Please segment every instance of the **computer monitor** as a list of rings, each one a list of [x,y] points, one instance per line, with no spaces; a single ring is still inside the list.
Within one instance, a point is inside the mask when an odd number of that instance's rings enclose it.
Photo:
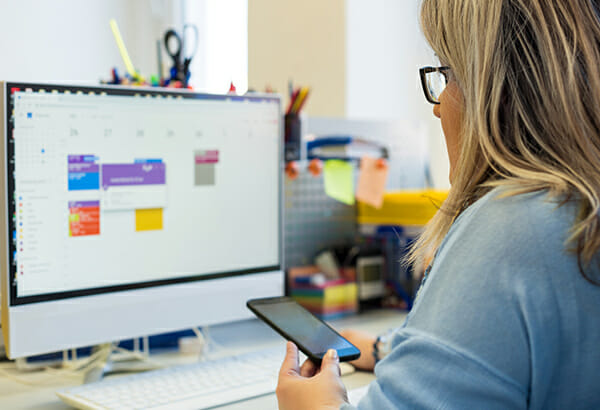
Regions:
[[[283,294],[282,247],[281,115],[280,98],[272,95],[237,96],[201,94],[185,90],[124,88],[115,86],[90,87],[3,82],[2,86],[3,138],[2,148],[1,250],[2,329],[8,356],[14,358],[243,319],[252,316],[245,306],[246,299]]]

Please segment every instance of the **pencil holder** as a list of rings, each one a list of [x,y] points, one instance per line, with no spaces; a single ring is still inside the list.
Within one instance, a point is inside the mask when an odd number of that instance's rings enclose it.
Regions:
[[[285,125],[284,142],[284,153],[285,161],[296,161],[300,159],[301,137],[301,121],[299,115],[296,113],[285,114],[284,121]]]

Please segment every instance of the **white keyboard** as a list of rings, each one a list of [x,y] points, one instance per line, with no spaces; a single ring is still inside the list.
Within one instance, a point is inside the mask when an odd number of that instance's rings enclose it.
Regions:
[[[104,380],[71,388],[56,393],[66,403],[77,408],[88,409],[203,409],[226,404],[275,392],[279,370],[285,354],[284,348],[280,347],[272,348],[218,359],[199,362],[187,365],[180,365],[133,375]]]

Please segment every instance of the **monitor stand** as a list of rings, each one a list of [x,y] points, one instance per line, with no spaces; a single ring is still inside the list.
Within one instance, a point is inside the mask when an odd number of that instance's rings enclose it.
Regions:
[[[96,355],[88,364],[83,366],[84,376],[84,384],[96,382],[101,380],[106,376],[121,373],[131,373],[159,369],[160,365],[148,361],[150,353],[149,348],[148,337],[143,337],[140,346],[140,339],[134,339],[134,345],[132,351],[117,347],[112,344],[106,344],[95,346],[93,350],[92,356]]]
[[[96,346],[89,362],[82,366],[80,370],[84,371],[84,384],[96,382],[102,380],[104,377],[121,373],[134,373],[160,369],[163,365],[150,359],[149,337],[145,337],[133,339],[133,349],[129,350],[116,346],[110,343]],[[201,361],[211,354],[214,349],[219,347],[210,335],[209,327],[202,327],[201,330],[192,327],[196,337],[185,337],[179,340],[179,345],[180,351],[197,354]],[[68,367],[69,360],[67,356],[64,356],[63,367]],[[74,364],[76,357],[70,362]],[[182,341],[189,342],[182,345]]]

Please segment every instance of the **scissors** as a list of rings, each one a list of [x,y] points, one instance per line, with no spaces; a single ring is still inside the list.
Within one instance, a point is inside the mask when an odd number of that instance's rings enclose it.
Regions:
[[[198,44],[198,30],[196,25],[192,24],[184,24],[181,36],[173,29],[166,30],[164,37],[165,48],[173,61],[173,65],[170,71],[170,77],[169,82],[176,81],[180,81],[184,87],[187,87],[190,75],[189,66],[196,52]],[[193,47],[188,46],[188,35],[191,31],[193,38]]]

